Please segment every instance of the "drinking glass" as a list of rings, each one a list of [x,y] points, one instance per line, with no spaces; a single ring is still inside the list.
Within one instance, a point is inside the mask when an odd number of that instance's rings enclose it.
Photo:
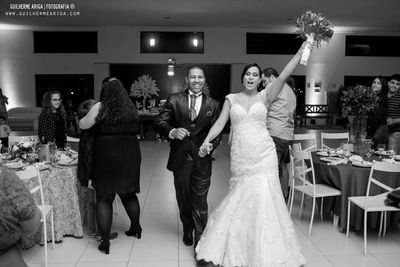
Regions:
[[[378,147],[379,155],[380,155],[379,157],[381,160],[382,156],[382,155],[385,150],[385,144],[378,144],[377,149]]]
[[[68,156],[70,155],[71,146],[69,142],[66,142],[64,148],[65,151]]]
[[[388,152],[389,156],[392,157],[395,155],[396,155],[397,152],[396,147],[389,147]]]
[[[371,159],[370,158],[373,154],[374,153],[374,149],[371,148],[367,150],[365,156],[366,154],[367,159]]]

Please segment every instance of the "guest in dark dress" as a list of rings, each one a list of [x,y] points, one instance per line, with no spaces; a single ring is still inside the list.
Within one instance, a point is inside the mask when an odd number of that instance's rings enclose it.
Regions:
[[[62,104],[61,93],[58,91],[49,91],[44,94],[42,102],[42,106],[43,110],[39,116],[39,124],[38,133],[39,139],[41,143],[55,142],[56,146],[59,148],[64,148],[65,143],[67,134],[70,136],[76,136],[76,133],[69,131],[66,127],[66,113],[64,108]]]
[[[78,164],[77,173],[77,177],[80,182],[82,186],[88,186],[90,180],[91,180],[93,150],[94,136],[93,129],[82,130],[81,132],[79,145]],[[79,120],[86,116],[89,111],[96,103],[96,101],[92,99],[88,99],[80,104],[78,108],[78,114]]]
[[[373,139],[373,147],[376,149],[377,144],[383,143],[384,145],[387,141],[388,135],[388,128],[386,123],[387,117],[387,106],[388,96],[387,98],[388,91],[388,87],[386,79],[382,76],[379,76],[374,79],[372,83],[371,90],[377,94],[378,102],[377,107],[373,110],[369,112],[367,120],[367,136]]]
[[[138,121],[138,113],[130,99],[127,92],[120,81],[115,78],[107,78],[103,83],[100,98],[100,102],[94,105],[87,115],[81,119],[79,125],[81,129],[88,129],[93,127],[94,132],[93,159],[92,171],[93,185],[96,191],[97,202],[96,213],[98,227],[101,235],[101,243],[98,249],[108,254],[110,243],[109,243],[112,220],[112,203],[117,193],[120,197],[123,205],[130,219],[131,223],[130,229],[125,232],[128,236],[135,236],[140,239],[142,230],[139,222],[140,208],[138,199],[136,193],[140,193],[140,170],[141,156],[139,143],[136,136],[139,132]]]

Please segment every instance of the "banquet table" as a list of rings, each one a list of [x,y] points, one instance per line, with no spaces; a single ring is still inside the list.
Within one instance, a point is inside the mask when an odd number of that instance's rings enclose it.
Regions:
[[[339,196],[330,198],[331,201],[324,201],[324,210],[333,210],[334,214],[339,217],[339,226],[341,231],[346,230],[348,197],[355,196],[365,196],[367,188],[368,180],[371,168],[354,166],[349,162],[348,164],[330,165],[320,160],[320,156],[313,152],[312,157],[315,173],[316,183],[324,183],[340,190],[342,194]],[[351,215],[350,226],[354,229],[359,231],[363,229],[363,210],[351,204]],[[383,172],[378,174],[377,179],[385,183],[391,187],[396,188],[400,186],[400,176],[392,173]],[[387,222],[389,227],[393,230],[397,230],[397,226],[400,218],[400,212],[392,212],[390,215],[388,212],[388,218]],[[368,227],[375,228],[379,226],[379,213],[375,212],[368,213]],[[370,194],[374,195],[386,192],[372,185]],[[372,156],[370,160],[381,160],[376,156]]]
[[[75,166],[62,167],[58,166],[51,166],[47,169],[40,171],[41,175],[45,199],[45,203],[53,205],[55,238],[55,242],[62,242],[65,235],[79,238],[83,237],[83,221],[86,220],[90,231],[93,231],[93,226],[94,220],[93,216],[94,212],[93,201],[93,194],[92,190],[85,187],[81,187],[76,175],[77,167]],[[27,249],[37,243],[42,243],[43,236],[41,233],[22,246]],[[51,224],[49,219],[47,222],[47,232],[48,241],[51,241]],[[30,189],[36,184],[34,179],[23,180]],[[40,204],[40,195],[35,193],[34,197],[36,202]]]

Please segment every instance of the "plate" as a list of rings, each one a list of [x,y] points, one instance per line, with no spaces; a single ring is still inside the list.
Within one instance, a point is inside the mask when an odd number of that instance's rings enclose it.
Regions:
[[[389,151],[375,151],[375,154],[382,155],[389,155]]]
[[[74,159],[68,162],[62,161],[58,161],[57,164],[61,166],[72,166],[77,165],[78,161],[77,159]]]
[[[356,161],[352,162],[352,165],[359,167],[364,167],[368,168],[372,167],[372,162],[365,161],[361,162]]]
[[[42,171],[47,169],[51,166],[50,165],[46,164],[40,164],[39,166],[39,170]],[[26,170],[31,168],[35,168],[35,166],[33,165],[28,165],[30,166],[26,166],[24,169]]]
[[[17,162],[13,162],[11,163],[6,163],[2,165],[4,165],[10,169],[20,169],[29,165],[29,163]]]
[[[343,161],[343,159],[335,157],[321,157],[320,160],[324,162],[336,162]]]
[[[393,159],[399,161],[400,161],[400,155],[393,155]]]

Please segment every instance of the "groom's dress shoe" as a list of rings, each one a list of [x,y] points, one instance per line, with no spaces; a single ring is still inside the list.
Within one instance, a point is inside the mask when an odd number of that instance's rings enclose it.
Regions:
[[[190,246],[193,245],[193,233],[191,232],[184,232],[183,238],[183,242],[186,246]]]

